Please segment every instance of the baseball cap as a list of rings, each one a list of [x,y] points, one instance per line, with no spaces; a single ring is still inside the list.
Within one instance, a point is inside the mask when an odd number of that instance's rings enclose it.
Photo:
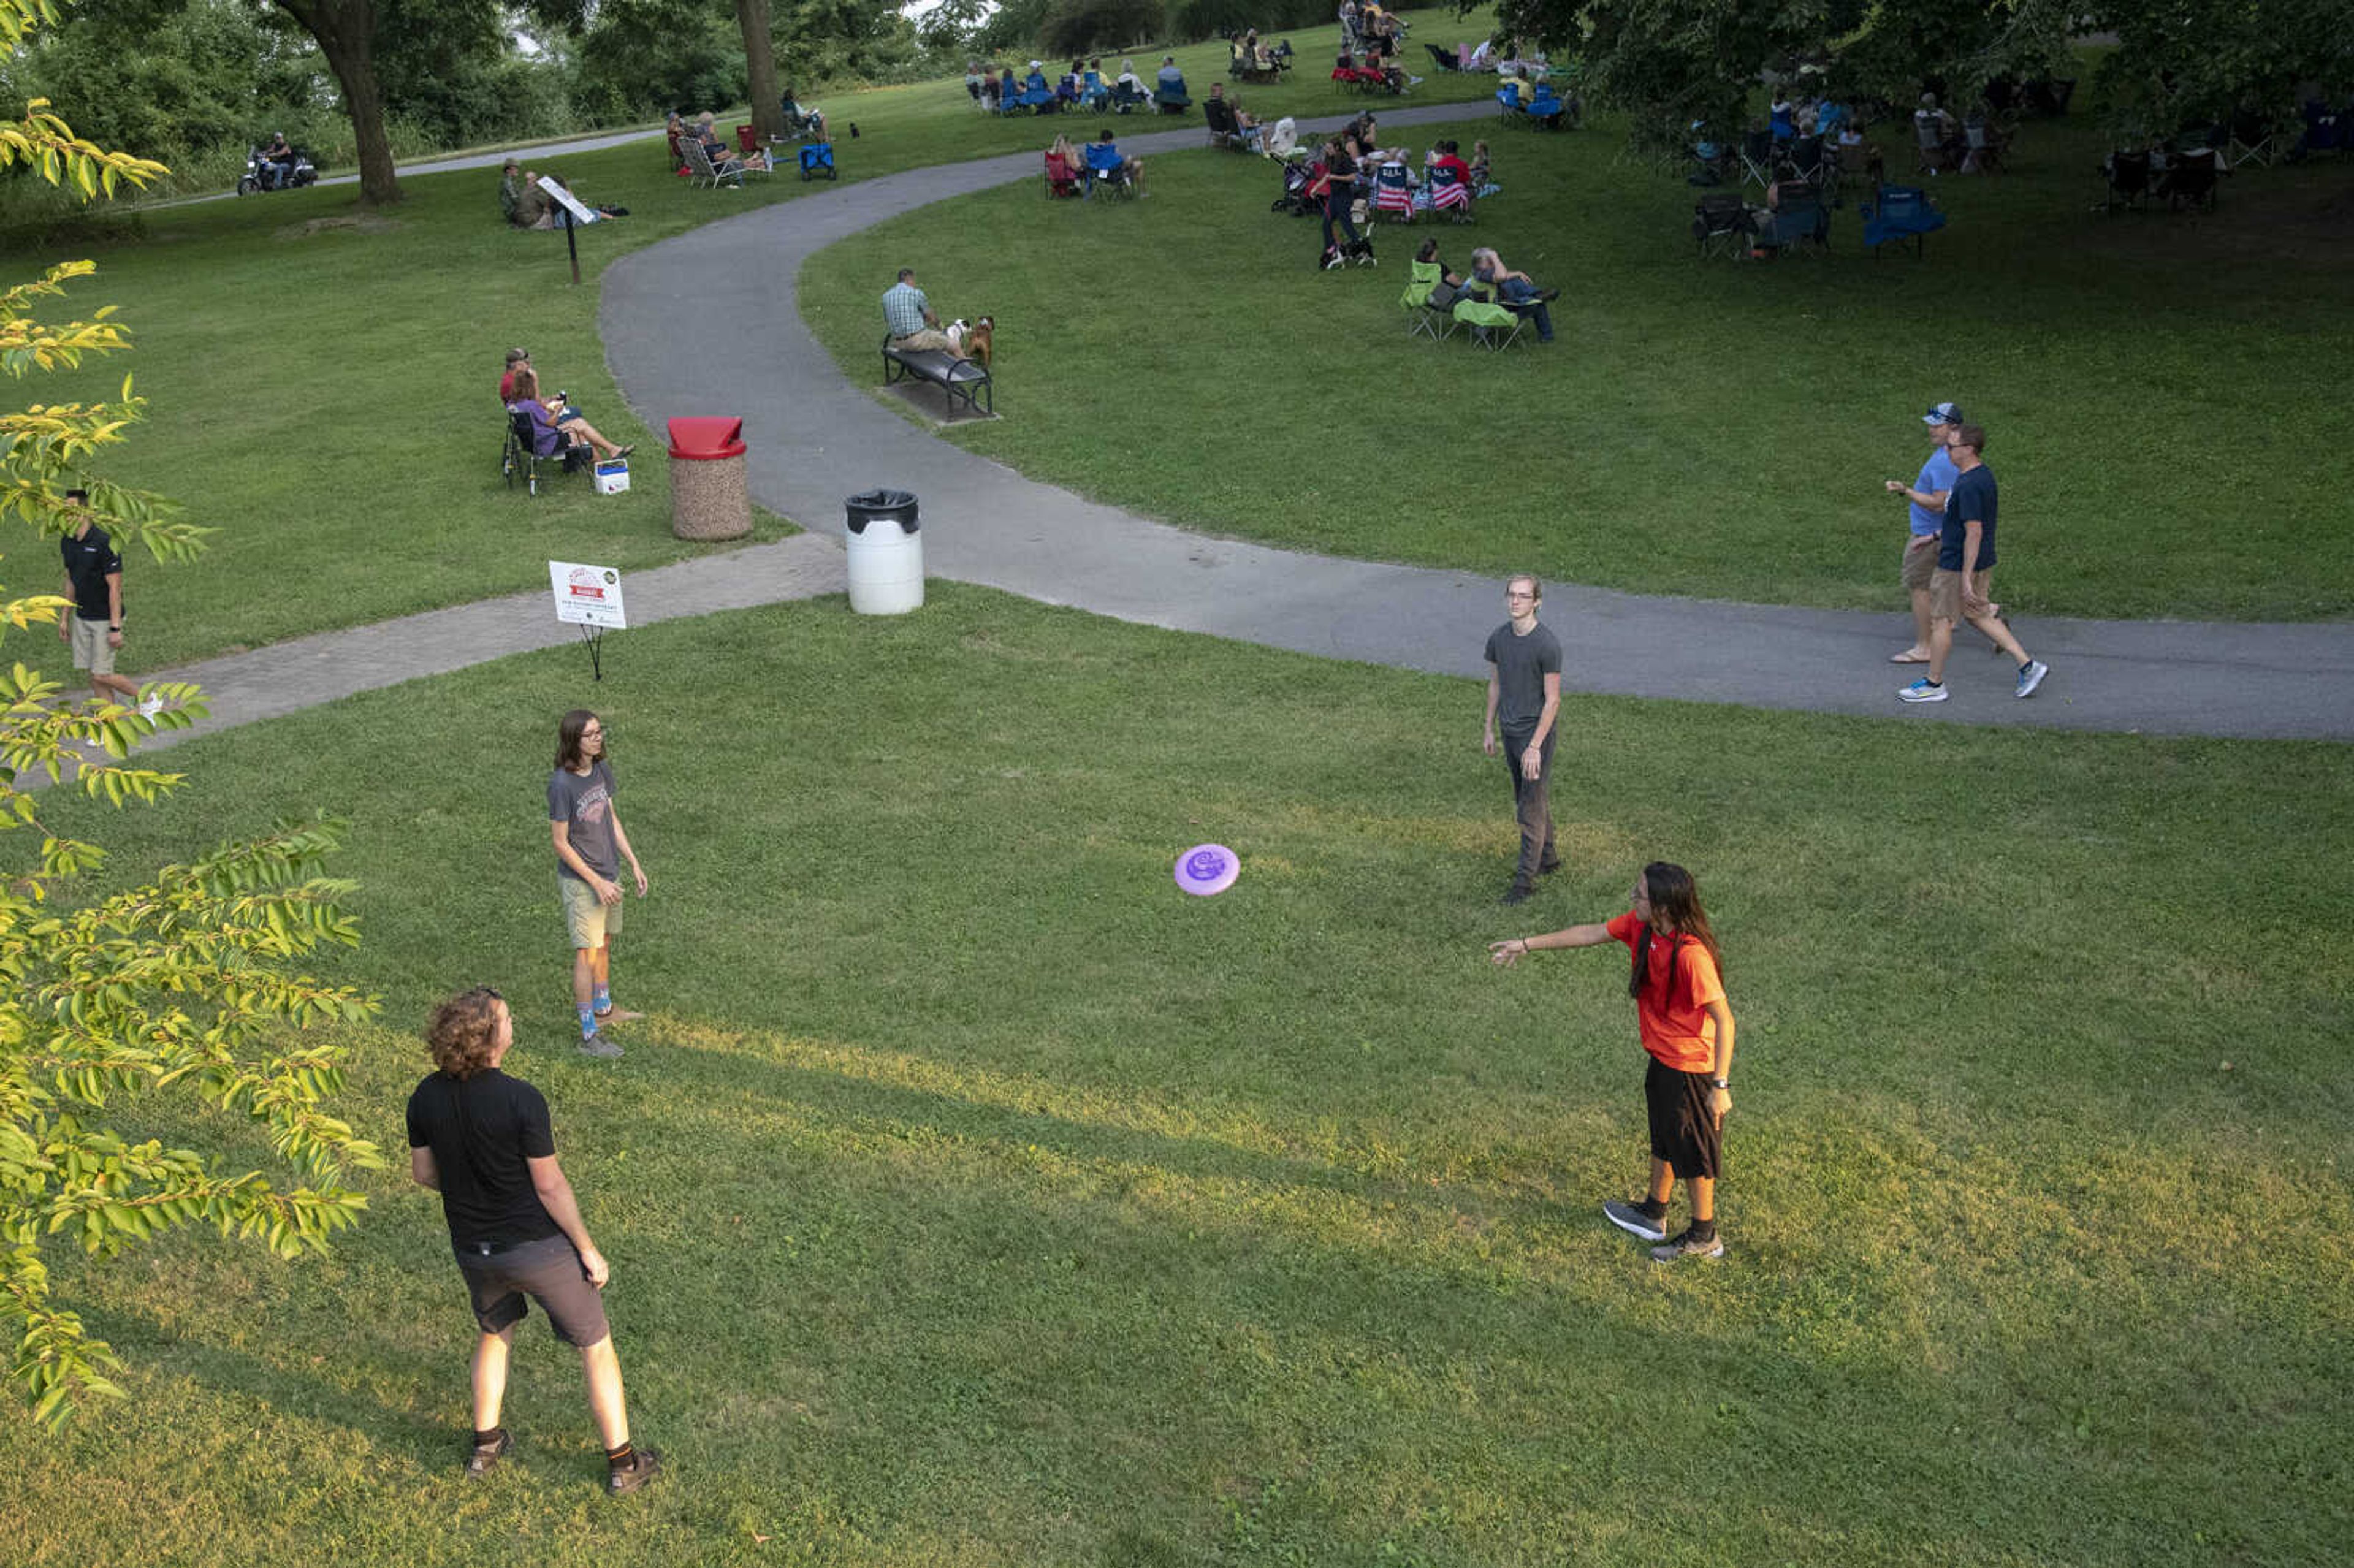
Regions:
[[[1949,400],[1933,405],[1923,418],[1923,422],[1929,425],[1946,424],[1959,424],[1965,422],[1963,414],[1957,405]]]

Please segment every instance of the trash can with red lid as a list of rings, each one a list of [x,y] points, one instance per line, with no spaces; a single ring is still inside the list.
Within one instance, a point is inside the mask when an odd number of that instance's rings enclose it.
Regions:
[[[670,471],[673,499],[673,533],[679,538],[702,542],[733,539],[748,533],[751,524],[745,457],[748,449],[741,437],[741,419],[734,416],[674,417],[668,420]]]

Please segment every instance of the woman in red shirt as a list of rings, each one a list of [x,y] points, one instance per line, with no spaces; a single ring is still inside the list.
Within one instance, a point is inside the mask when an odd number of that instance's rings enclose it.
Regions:
[[[1679,865],[1656,862],[1647,865],[1632,889],[1630,910],[1606,923],[1580,925],[1539,937],[1500,940],[1489,945],[1492,961],[1506,968],[1533,950],[1591,947],[1616,940],[1631,949],[1630,996],[1636,1001],[1641,1042],[1649,1057],[1645,1090],[1652,1157],[1649,1183],[1643,1202],[1605,1203],[1605,1216],[1614,1224],[1656,1245],[1650,1255],[1661,1263],[1724,1254],[1714,1223],[1714,1190],[1722,1161],[1722,1123],[1732,1104],[1728,1083],[1736,1031],[1720,977],[1718,947],[1691,874]],[[1686,1179],[1692,1217],[1686,1230],[1669,1240],[1665,1227],[1668,1202],[1679,1172]]]

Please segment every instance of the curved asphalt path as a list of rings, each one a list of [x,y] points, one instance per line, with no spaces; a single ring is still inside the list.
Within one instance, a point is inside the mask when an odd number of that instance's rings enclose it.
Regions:
[[[626,257],[607,271],[600,312],[609,356],[626,396],[652,429],[675,413],[739,413],[747,424],[752,491],[763,504],[820,531],[631,575],[627,585],[632,626],[843,590],[844,556],[832,524],[847,493],[889,484],[921,495],[928,572],[1125,619],[1337,657],[1478,676],[1485,632],[1500,619],[1500,584],[1484,576],[1297,554],[1184,532],[1043,485],[933,438],[843,376],[799,320],[794,280],[808,255],[885,217],[1009,181],[1036,178],[1035,153],[854,183],[744,214]],[[2020,630],[2056,673],[2033,702],[2012,701],[2006,667],[1974,651],[1956,655],[1953,702],[1907,710],[1893,695],[1908,673],[1884,662],[1910,631],[1908,617],[1654,598],[1554,584],[1544,614],[1565,644],[1567,689],[1866,715],[1911,723],[1970,721],[2236,736],[2354,740],[2354,626],[2029,620]],[[211,705],[207,719],[153,736],[154,747],[510,654],[574,641],[536,590],[277,644],[147,676],[200,683]],[[1129,151],[1150,154],[1201,146],[1199,126],[1125,139]],[[1400,285],[1394,266],[1305,283],[1385,291]],[[1451,103],[1384,113],[1391,124],[1462,118],[1480,106]],[[1023,417],[1018,369],[1006,387],[1011,418]]]
[[[1500,618],[1500,584],[1488,576],[1301,554],[1193,533],[1083,499],[936,439],[844,376],[799,316],[796,275],[815,251],[889,217],[1038,174],[1034,151],[859,181],[712,224],[620,260],[605,272],[599,324],[620,390],[651,429],[675,414],[729,414],[744,418],[752,494],[765,506],[834,535],[844,495],[888,485],[920,496],[927,572],[1122,619],[1337,657],[1456,674],[1481,674],[1484,635]],[[1909,710],[1893,694],[1915,673],[1886,662],[1911,638],[1909,616],[1658,598],[1561,584],[1548,586],[1544,619],[1564,640],[1565,689],[1898,718],[2258,737],[2354,738],[2354,625],[2021,620],[2022,641],[2055,672],[2033,701],[2013,699],[2010,669],[1970,633],[1949,667],[1953,701]],[[1399,241],[1384,231],[1390,266],[1300,284],[1390,292],[1403,282]],[[1194,121],[1183,131],[1122,137],[1124,150],[1141,155],[1201,147],[1204,132]],[[949,292],[955,235],[944,223],[939,242],[912,259],[937,292]],[[1385,111],[1388,124],[1477,116],[1477,103]],[[1255,211],[1272,182],[1236,161],[1237,196]],[[1019,356],[998,388],[1006,418],[1024,418]],[[1574,316],[1555,350],[1575,354]],[[1459,351],[1400,343],[1398,353]]]

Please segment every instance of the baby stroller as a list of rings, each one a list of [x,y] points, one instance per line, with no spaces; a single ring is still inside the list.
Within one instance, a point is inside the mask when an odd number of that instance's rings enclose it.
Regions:
[[[1373,207],[1380,214],[1394,217],[1398,221],[1410,223],[1414,220],[1416,207],[1414,189],[1406,165],[1394,160],[1385,160],[1377,166]]]
[[[1320,200],[1310,195],[1310,186],[1323,172],[1320,163],[1312,164],[1286,161],[1282,167],[1283,193],[1270,207],[1271,211],[1299,217],[1319,216],[1321,209]]]

